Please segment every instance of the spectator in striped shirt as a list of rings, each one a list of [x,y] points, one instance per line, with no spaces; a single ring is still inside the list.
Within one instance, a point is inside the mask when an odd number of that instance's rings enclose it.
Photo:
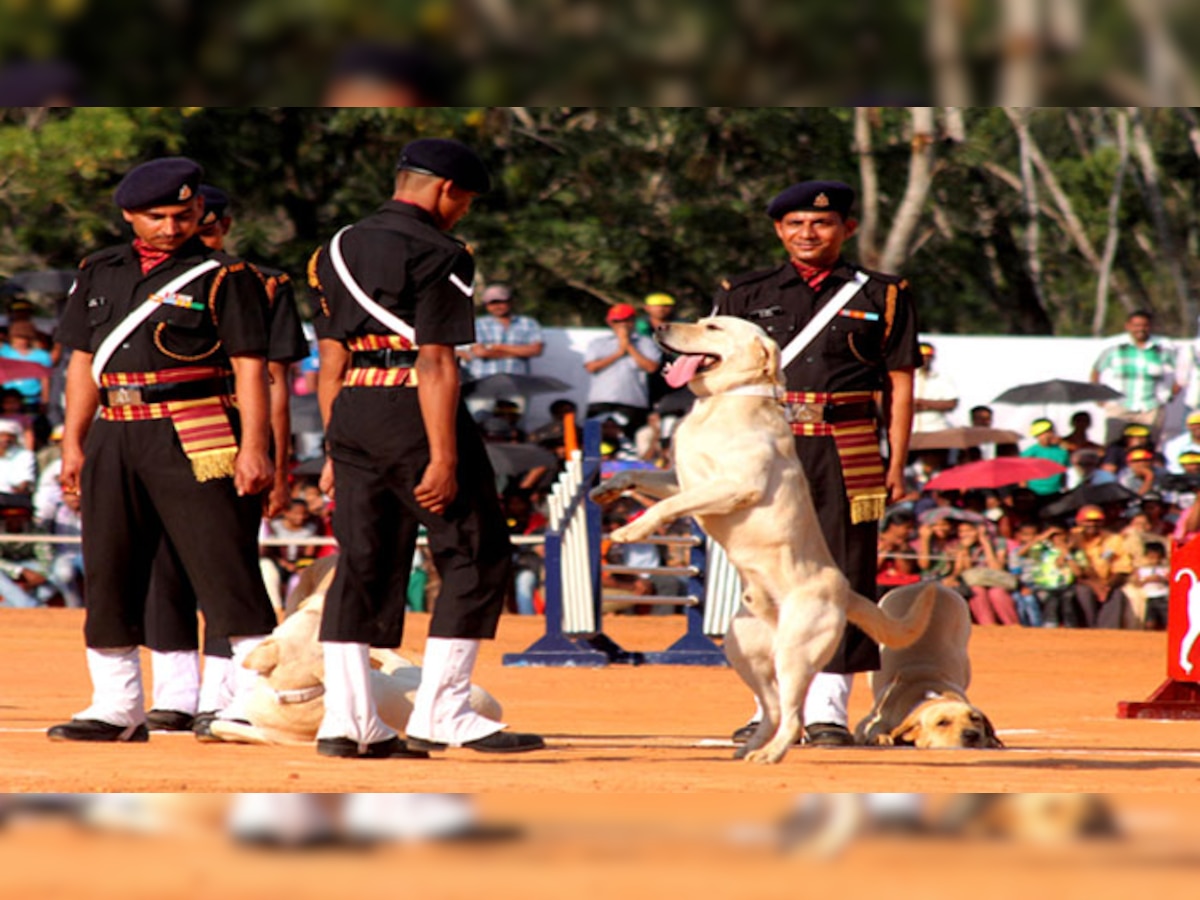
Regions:
[[[1093,367],[1090,378],[1093,383],[1103,383],[1121,392],[1124,398],[1103,404],[1108,418],[1106,441],[1112,441],[1125,424],[1134,423],[1149,426],[1155,438],[1160,435],[1165,406],[1181,389],[1176,379],[1176,350],[1169,341],[1152,335],[1152,314],[1144,309],[1129,313],[1125,325],[1127,336],[1113,343],[1101,353]]]

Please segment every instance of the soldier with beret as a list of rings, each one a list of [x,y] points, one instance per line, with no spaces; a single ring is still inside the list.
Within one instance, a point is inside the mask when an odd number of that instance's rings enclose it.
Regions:
[[[780,265],[725,280],[717,293],[714,313],[741,317],[760,325],[779,345],[797,451],[806,473],[823,532],[836,561],[856,592],[872,600],[876,596],[877,524],[889,503],[901,499],[913,411],[913,373],[921,364],[914,302],[907,282],[898,277],[867,271],[841,256],[843,244],[854,235],[858,222],[851,216],[855,195],[852,187],[837,181],[807,181],[790,186],[771,201],[767,210],[789,259]],[[846,712],[853,673],[879,668],[878,646],[850,624],[830,664],[814,678],[804,706],[805,741],[813,745],[834,746],[853,744]],[[886,460],[879,454],[879,438],[886,437],[889,454]],[[753,731],[739,728],[734,739],[744,739]]]
[[[61,477],[64,492],[82,491],[87,662],[93,686],[92,704],[70,721],[48,730],[51,740],[123,742],[148,739],[138,646],[145,642],[145,607],[155,553],[163,540],[169,542],[205,616],[207,631],[231,643],[236,664],[273,628],[276,619],[259,574],[257,542],[261,492],[271,485],[265,353],[268,345],[266,297],[260,276],[242,261],[209,249],[196,237],[204,207],[198,191],[202,168],[186,157],[155,159],[130,170],[113,196],[134,234],[134,241],[96,253],[84,260],[58,329],[61,342],[74,350],[69,366]],[[241,687],[253,684],[249,671]]]
[[[343,230],[315,253],[309,265],[310,283],[320,304],[316,319],[320,357],[318,396],[327,436],[327,460],[321,487],[337,493],[333,524],[340,550],[336,576],[326,597],[320,634],[325,660],[325,715],[318,732],[318,754],[351,758],[414,757],[455,745],[482,752],[520,752],[544,747],[540,736],[511,732],[469,708],[470,681],[481,639],[493,639],[511,576],[511,552],[506,523],[496,495],[494,475],[479,434],[460,398],[455,346],[474,342],[475,263],[464,245],[447,234],[491,183],[485,165],[469,147],[452,140],[422,139],[406,144],[399,159],[392,197],[377,212]],[[411,562],[419,525],[427,528],[431,555],[442,580],[425,648],[422,677],[404,742],[379,718],[369,687],[369,647],[394,648],[401,643]]]
[[[211,723],[220,710],[229,706],[236,678],[229,641],[215,636],[206,636],[204,675],[201,685],[195,594],[177,562],[174,550],[165,542],[156,559],[147,606],[146,643],[151,650],[154,692],[146,723],[151,730],[195,730],[200,740],[212,740]],[[251,264],[263,280],[268,302],[268,347],[267,354],[271,431],[275,476],[267,501],[266,516],[279,515],[289,503],[290,417],[287,366],[308,355],[309,349],[302,329],[290,277],[282,270]],[[204,201],[198,238],[211,250],[222,251],[234,220],[229,213],[230,197],[218,187],[202,183],[198,190]]]

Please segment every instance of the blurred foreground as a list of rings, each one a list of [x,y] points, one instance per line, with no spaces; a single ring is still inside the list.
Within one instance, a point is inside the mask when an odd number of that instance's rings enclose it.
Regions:
[[[781,896],[826,885],[933,895],[1009,896],[1025,888],[1098,898],[1188,883],[1200,869],[1200,801],[1190,796],[1059,794],[936,795],[890,794],[641,796],[403,795],[42,795],[3,795],[4,826],[0,833],[0,895],[9,898],[71,896],[134,898],[212,896],[306,897],[351,890],[360,896],[399,895],[534,897],[557,895],[568,882],[574,896],[732,895]],[[304,841],[299,824],[312,820],[333,828],[319,827]],[[273,807],[278,840],[268,839]],[[397,828],[391,836],[371,822]]]

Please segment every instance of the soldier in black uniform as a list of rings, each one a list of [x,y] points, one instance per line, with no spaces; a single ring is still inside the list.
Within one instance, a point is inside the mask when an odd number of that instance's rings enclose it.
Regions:
[[[257,529],[261,511],[259,495],[272,481],[268,434],[266,297],[260,277],[242,261],[208,249],[195,237],[203,207],[197,191],[202,169],[191,160],[177,157],[154,160],[130,170],[114,195],[136,239],[85,259],[58,330],[59,339],[74,350],[68,370],[61,481],[65,491],[82,491],[87,658],[94,691],[90,708],[47,732],[51,740],[142,741],[147,739],[138,646],[145,641],[145,607],[153,559],[164,535],[175,549],[212,634],[230,640],[237,660],[244,657],[275,624],[258,568]]]
[[[460,398],[455,346],[474,342],[474,261],[463,245],[446,234],[490,184],[488,172],[475,152],[454,140],[424,139],[409,143],[401,153],[392,200],[318,250],[310,263],[310,279],[321,305],[316,319],[320,356],[318,396],[326,426],[328,457],[321,486],[336,491],[333,525],[340,549],[337,573],[326,598],[320,635],[325,653],[325,716],[318,733],[318,753],[330,756],[371,758],[419,755],[454,744],[485,752],[517,752],[545,746],[539,736],[506,731],[468,708],[470,680],[480,640],[493,638],[510,578],[510,544],[484,445]],[[407,727],[408,747],[379,719],[369,688],[369,646],[395,648],[402,638],[406,593],[417,529],[427,527],[432,558],[442,580],[425,649],[422,680]]]
[[[233,666],[232,649],[227,639],[206,636],[203,684],[200,679],[195,593],[184,576],[173,547],[165,540],[154,565],[150,596],[147,603],[146,644],[151,650],[154,698],[146,723],[152,730],[194,730],[200,740],[211,740],[211,720],[229,707],[235,696],[252,689],[256,674]],[[269,306],[267,365],[275,479],[266,504],[268,517],[280,514],[289,502],[290,431],[288,365],[307,356],[309,349],[302,329],[290,277],[282,270],[251,264],[263,279]],[[204,201],[198,237],[211,250],[222,251],[233,221],[228,212],[230,198],[223,190],[203,183],[198,190]],[[239,719],[241,711],[235,706],[225,716]]]
[[[906,280],[862,269],[841,257],[842,244],[854,234],[857,224],[851,216],[854,190],[841,182],[811,181],[793,185],[774,198],[767,209],[790,260],[774,268],[747,274],[722,282],[713,312],[745,318],[763,327],[779,345],[786,361],[789,345],[822,310],[837,311],[803,346],[797,341],[784,371],[798,454],[809,482],[824,535],[837,563],[857,592],[870,599],[876,598],[877,524],[889,501],[896,502],[903,494],[903,472],[911,430],[913,371],[921,364],[914,303]],[[846,709],[853,673],[879,668],[878,646],[858,629],[850,625],[831,663],[813,681],[804,707],[806,742],[829,746],[852,744]],[[886,462],[877,453],[881,428],[890,452]],[[734,733],[742,741],[753,729],[747,726]]]

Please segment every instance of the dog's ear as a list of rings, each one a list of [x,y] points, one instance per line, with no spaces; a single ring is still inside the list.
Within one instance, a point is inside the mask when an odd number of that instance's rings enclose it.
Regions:
[[[244,659],[243,666],[264,676],[268,676],[276,667],[279,661],[279,645],[273,638],[267,637]]]
[[[983,721],[985,733],[984,738],[984,747],[992,749],[998,749],[1005,748],[1003,742],[999,739],[989,718],[983,714]]]
[[[758,342],[764,356],[763,371],[764,377],[777,387],[783,388],[785,384],[783,375],[780,369],[780,352],[778,344],[771,338],[764,336],[759,338]]]
[[[909,713],[905,719],[889,733],[890,743],[895,746],[915,746],[921,734],[922,726],[919,708]]]

